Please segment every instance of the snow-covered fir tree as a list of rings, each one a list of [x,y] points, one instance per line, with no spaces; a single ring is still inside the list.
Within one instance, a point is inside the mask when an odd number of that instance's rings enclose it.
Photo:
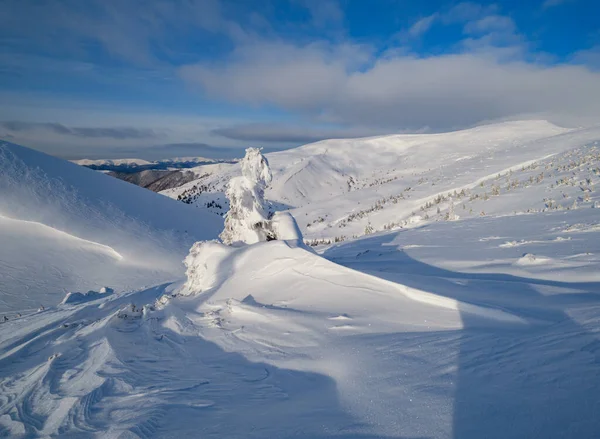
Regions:
[[[452,198],[450,198],[449,201],[449,207],[445,219],[449,221],[454,221],[459,219],[458,215],[455,213],[454,202]]]
[[[230,209],[225,218],[225,227],[220,236],[222,242],[229,245],[238,242],[250,244],[275,238],[268,229],[269,212],[268,203],[264,197],[264,191],[271,181],[272,176],[268,161],[262,154],[259,148],[248,148],[244,157],[241,162],[242,176],[231,179],[227,187],[226,195],[230,202]]]

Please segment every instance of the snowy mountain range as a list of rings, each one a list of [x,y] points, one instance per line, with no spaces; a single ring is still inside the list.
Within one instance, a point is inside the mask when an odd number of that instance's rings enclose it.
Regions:
[[[203,257],[188,252],[194,242],[215,240],[223,228],[223,217],[230,206],[224,193],[230,179],[241,175],[240,163],[209,163],[188,168],[192,180],[157,193],[11,143],[0,143],[0,307],[7,320],[0,324],[0,433],[12,437],[108,437],[355,438],[428,437],[442,438],[595,437],[600,433],[598,368],[600,351],[600,128],[565,129],[540,120],[496,124],[443,134],[398,135],[322,141],[286,151],[266,154],[273,177],[264,194],[274,210],[291,212],[311,249],[290,239],[230,247],[208,241]],[[135,160],[105,166],[148,166]],[[196,289],[188,287],[194,276],[202,278]]]
[[[178,157],[160,160],[150,161],[134,158],[126,159],[86,159],[72,160],[73,163],[99,171],[124,172],[137,172],[145,170],[156,170],[179,169],[189,168],[205,164],[220,162],[220,160],[211,159],[202,157]]]
[[[558,169],[558,162],[569,162],[569,154],[581,155],[592,154],[600,135],[600,129],[573,130],[561,128],[544,121],[525,121],[504,123],[444,134],[399,135],[357,139],[326,140],[287,151],[266,154],[273,170],[273,183],[267,190],[267,197],[280,209],[289,209],[297,219],[305,237],[315,240],[337,241],[364,235],[366,229],[372,232],[428,223],[444,218],[451,204],[455,204],[455,213],[464,219],[492,213],[501,214],[545,209],[545,198],[559,200],[562,207],[567,201],[562,194],[568,185],[550,185],[549,178],[569,178],[568,169]],[[231,177],[239,174],[239,165],[233,164],[204,165],[189,170],[199,177],[179,187],[161,191],[163,195],[223,213],[228,209],[223,189]],[[504,192],[516,193],[533,185],[539,189],[534,197],[531,188],[521,203],[511,196],[511,204],[497,209],[492,207],[495,203],[481,203]],[[539,167],[548,171],[542,185],[534,174]],[[587,197],[585,203],[593,205],[592,197]],[[579,179],[590,177],[583,171]],[[592,164],[597,159],[587,158]]]

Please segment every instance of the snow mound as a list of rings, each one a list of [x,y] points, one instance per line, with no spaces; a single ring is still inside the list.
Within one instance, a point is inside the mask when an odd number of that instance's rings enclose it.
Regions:
[[[82,303],[99,299],[104,298],[112,294],[114,291],[112,288],[104,287],[98,291],[93,291],[91,290],[86,293],[74,292],[70,292],[66,294],[64,298],[61,302],[61,305],[70,304]]]
[[[193,294],[202,292],[218,285],[228,273],[224,268],[226,259],[234,252],[233,248],[225,245],[217,241],[204,241],[202,242],[197,242],[193,245],[184,261],[186,268],[186,272],[187,280],[182,291],[183,294]]]
[[[520,265],[524,266],[533,265],[542,265],[550,263],[551,259],[547,257],[539,256],[530,253],[526,253],[514,263],[516,265]]]
[[[523,323],[522,319],[502,311],[463,303],[425,291],[390,282],[337,265],[303,248],[286,241],[272,241],[241,247],[229,247],[216,242],[201,242],[194,245],[185,261],[188,279],[180,294],[189,295],[211,290],[211,301],[244,301],[250,294],[255,301],[266,304],[283,303],[302,312],[318,309],[322,315],[348,315],[368,317],[370,324],[361,328],[369,331],[392,326],[439,327],[460,327],[460,320],[455,318],[459,310],[493,320],[514,323]]]
[[[276,212],[270,222],[270,226],[277,240],[292,241],[296,242],[300,244],[303,243],[303,235],[294,217],[288,212]]]

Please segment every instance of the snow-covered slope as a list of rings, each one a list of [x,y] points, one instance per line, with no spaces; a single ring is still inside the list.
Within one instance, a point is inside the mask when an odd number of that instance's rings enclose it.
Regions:
[[[384,333],[425,334],[442,333],[462,328],[461,307],[481,320],[480,328],[517,328],[528,324],[523,319],[501,310],[475,306],[393,283],[339,266],[307,251],[275,241],[237,250],[213,268],[217,277],[214,287],[201,296],[166,298],[140,312],[130,307],[131,302],[139,309],[165,292],[164,286],[119,297],[112,295],[79,305],[66,305],[32,316],[6,322],[11,329],[1,345],[5,352],[3,373],[12,377],[3,381],[3,389],[19,395],[4,402],[1,411],[12,416],[1,419],[3,426],[14,434],[25,429],[31,434],[105,434],[115,437],[125,432],[139,436],[198,435],[205,437],[327,437],[336,432],[369,434],[383,427],[376,418],[377,426],[365,424],[372,405],[362,405],[354,398],[361,393],[370,400],[376,392],[361,375],[371,368],[369,354],[352,340]],[[379,395],[377,405],[389,401],[389,397]],[[442,401],[443,410],[448,414],[449,407]],[[26,365],[16,366],[19,358]],[[57,340],[48,346],[46,339]],[[79,373],[72,369],[82,364]]]
[[[600,129],[567,129],[558,127],[544,121],[523,121],[489,125],[457,132],[427,135],[397,135],[358,139],[326,140],[287,151],[267,154],[274,175],[273,182],[265,194],[280,209],[291,209],[307,238],[331,240],[362,236],[367,228],[379,230],[423,221],[426,213],[420,209],[442,195],[472,188],[496,177],[529,166],[533,162],[580,147],[593,144],[600,139]],[[225,212],[227,207],[222,201],[224,187],[229,179],[239,173],[237,164],[193,168],[200,179],[160,193],[203,207],[218,203]],[[429,218],[436,217],[429,212]],[[433,213],[437,214],[437,204]]]
[[[173,291],[186,292],[180,285],[160,286],[122,295],[93,293],[84,303],[63,305],[0,324],[1,376],[0,426],[13,437],[45,436],[136,437],[326,438],[453,437],[470,438],[595,437],[600,430],[597,369],[599,358],[600,302],[597,273],[600,266],[600,231],[593,229],[568,235],[554,228],[568,222],[589,223],[592,209],[501,218],[477,218],[461,222],[443,222],[417,229],[375,235],[326,250],[327,259],[277,240],[234,250],[207,259],[211,282],[202,294],[173,295]],[[541,242],[525,249],[544,256],[532,264],[522,264],[521,251],[498,244],[525,236]],[[577,240],[572,247],[554,239],[557,234]],[[559,266],[565,260],[563,268],[538,276],[539,269]],[[584,246],[591,255],[577,259]]]
[[[4,142],[0,146],[0,263],[2,274],[0,281],[0,309],[5,311],[58,303],[66,290],[96,288],[105,285],[121,289],[138,287],[178,277],[182,274],[181,261],[194,240],[215,238],[222,229],[222,219],[216,215],[178,203],[143,189],[79,166],[20,146]]]
[[[600,379],[600,209],[596,187],[600,184],[599,130],[564,130],[542,122],[520,122],[432,136],[406,136],[323,142],[268,156],[275,173],[269,195],[279,209],[290,208],[311,240],[370,233],[365,237],[318,247],[318,255],[293,240],[265,242],[243,247],[202,244],[210,253],[186,257],[191,281],[183,279],[181,261],[188,234],[200,239],[212,236],[206,210],[173,201],[84,169],[74,170],[60,161],[10,145],[1,150],[11,178],[0,177],[7,202],[0,206],[0,241],[13,249],[0,253],[12,263],[0,265],[0,274],[8,273],[13,285],[29,281],[27,270],[45,282],[52,277],[51,261],[60,261],[92,280],[98,265],[100,275],[128,260],[131,265],[117,273],[135,278],[139,290],[99,291],[104,279],[94,280],[94,293],[71,295],[40,312],[27,311],[0,324],[0,434],[13,437],[94,437],[363,438],[591,438],[600,436]],[[200,178],[172,196],[194,204],[214,201],[231,176],[237,175],[236,165],[218,164],[194,169]],[[157,269],[172,262],[173,284]],[[22,214],[9,215],[6,206],[22,206]],[[74,228],[58,227],[57,219]]]

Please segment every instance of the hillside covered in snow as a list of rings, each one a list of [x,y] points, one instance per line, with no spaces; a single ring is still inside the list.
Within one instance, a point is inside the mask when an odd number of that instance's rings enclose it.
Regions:
[[[121,438],[176,437],[281,438],[591,438],[600,435],[600,379],[600,196],[600,129],[563,129],[539,120],[489,125],[459,132],[322,141],[284,152],[267,154],[254,185],[240,178],[240,164],[220,163],[191,168],[197,179],[161,195],[6,142],[0,148],[0,241],[10,246],[0,248],[0,293],[9,319],[0,324],[0,434],[12,437],[110,437]],[[258,202],[265,195],[274,210],[291,212],[311,248],[303,244],[299,233],[248,245],[227,234],[231,247],[214,241],[224,228],[222,215],[229,207],[224,191],[233,177],[242,197],[229,190],[235,209],[228,222],[265,220],[267,213]],[[46,296],[45,309],[36,311],[40,299]],[[292,218],[286,213],[277,213],[275,220]],[[237,215],[242,208],[255,215]]]
[[[0,306],[5,312],[58,303],[66,291],[96,289],[106,286],[121,290],[134,288],[176,278],[182,274],[181,261],[192,243],[199,239],[216,238],[222,227],[222,219],[216,215],[175,202],[146,190],[62,160],[16,145],[4,142],[0,146],[0,268]]]
[[[566,198],[562,194],[568,187],[580,187],[579,181],[597,177],[591,169],[597,160],[600,129],[564,129],[543,121],[522,121],[489,125],[452,133],[388,136],[358,139],[326,140],[287,151],[267,154],[273,170],[273,182],[266,193],[277,209],[291,209],[306,237],[313,240],[328,242],[362,236],[365,232],[386,230],[443,219],[452,203],[456,215],[464,218],[485,215],[495,209],[486,201],[502,192],[511,192],[509,205],[496,211],[511,213],[544,209],[548,199],[558,200],[566,207]],[[222,192],[231,177],[239,174],[239,164],[220,164],[192,168],[199,178],[180,187],[162,191],[167,196],[224,214],[228,207]],[[534,186],[520,202],[515,200],[520,191]],[[578,176],[570,175],[569,162],[577,163]],[[587,206],[593,205],[591,194],[583,199]],[[560,183],[560,179],[569,179],[569,184]]]

